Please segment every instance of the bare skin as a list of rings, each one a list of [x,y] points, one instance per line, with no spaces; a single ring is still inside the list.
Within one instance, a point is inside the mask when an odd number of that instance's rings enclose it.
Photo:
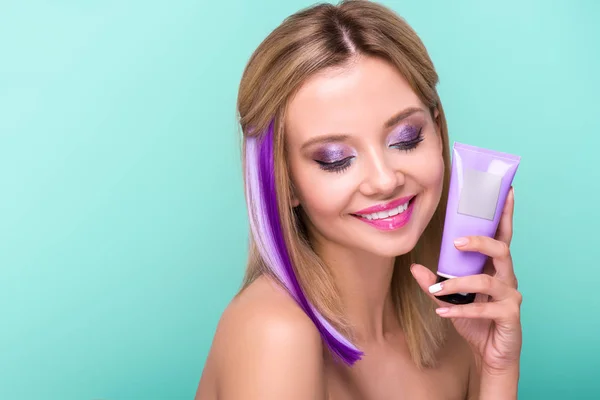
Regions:
[[[420,371],[412,364],[400,330],[387,333],[378,342],[360,343],[361,349],[368,355],[358,362],[351,368],[333,360],[323,348],[318,332],[312,323],[290,297],[268,278],[262,276],[230,304],[220,321],[195,400],[224,399],[313,399],[317,400],[366,399],[468,399],[469,372],[473,361],[472,353],[466,343],[457,334],[453,336],[442,354],[439,367],[430,370]]]
[[[282,288],[266,277],[259,278],[231,302],[220,320],[196,396],[197,400],[221,399],[290,399],[508,399],[516,398],[521,343],[520,304],[509,248],[512,232],[513,195],[509,195],[496,238],[471,237],[467,244],[457,245],[458,250],[477,251],[490,256],[487,274],[447,280],[440,293],[479,292],[476,304],[451,307],[440,302],[440,318],[451,318],[454,328],[435,368],[419,370],[412,363],[393,308],[389,290],[395,256],[412,250],[439,204],[444,169],[436,115],[429,112],[401,75],[389,64],[381,60],[361,56],[348,66],[322,72],[309,79],[290,102],[286,116],[287,157],[295,189],[294,206],[302,206],[308,218],[307,224],[313,248],[332,270],[348,319],[355,328],[356,344],[366,355],[351,368],[333,360],[324,348],[318,330]],[[406,196],[415,196],[413,212],[408,223],[399,229],[383,232],[354,216],[359,210]],[[414,265],[410,271],[426,294],[435,282],[435,275],[424,266]],[[390,126],[385,126],[391,117],[397,117]],[[417,130],[421,136],[415,140]]]

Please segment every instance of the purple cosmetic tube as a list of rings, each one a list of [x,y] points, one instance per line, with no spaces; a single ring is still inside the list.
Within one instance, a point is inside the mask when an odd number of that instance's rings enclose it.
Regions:
[[[513,155],[454,142],[453,150],[450,183],[443,235],[437,273],[437,283],[452,278],[478,274],[482,273],[487,256],[477,252],[460,251],[453,245],[456,238],[467,236],[480,236],[495,237],[505,202],[520,161],[520,157]],[[435,297],[443,301],[454,304],[468,304],[474,301],[476,293],[457,293]]]

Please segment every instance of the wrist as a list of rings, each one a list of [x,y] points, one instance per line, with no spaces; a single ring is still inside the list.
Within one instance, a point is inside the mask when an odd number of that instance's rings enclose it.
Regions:
[[[518,363],[507,368],[499,370],[483,366],[481,370],[481,375],[479,397],[480,400],[508,400],[517,399],[518,391],[518,384],[520,373],[520,367]]]

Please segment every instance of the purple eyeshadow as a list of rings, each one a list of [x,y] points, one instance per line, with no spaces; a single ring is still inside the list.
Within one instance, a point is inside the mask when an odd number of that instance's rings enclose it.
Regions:
[[[405,125],[394,131],[390,136],[388,142],[388,146],[399,143],[404,142],[409,142],[417,140],[419,136],[420,132],[420,128],[416,126],[412,125]]]
[[[330,163],[338,161],[348,157],[355,156],[354,152],[346,148],[337,145],[330,146],[324,147],[316,151],[314,155],[315,160],[326,163]]]

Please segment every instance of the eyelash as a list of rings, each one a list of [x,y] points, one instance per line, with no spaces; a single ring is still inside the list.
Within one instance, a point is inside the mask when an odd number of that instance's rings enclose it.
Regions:
[[[351,156],[352,157],[347,157],[341,160],[336,161],[329,163],[316,160],[320,167],[322,169],[328,172],[335,172],[340,173],[347,169],[350,165],[352,160],[355,157]]]
[[[422,128],[420,128],[418,134],[416,138],[409,141],[397,143],[390,146],[390,147],[409,152],[409,151],[414,150],[417,146],[423,139]]]
[[[350,166],[352,161],[355,158],[352,156],[340,160],[329,163],[315,160],[319,165],[320,168],[328,172],[333,172],[340,173],[346,170]],[[416,138],[409,141],[397,143],[389,146],[402,151],[409,152],[413,150],[417,147],[419,143],[423,141],[422,127]]]

